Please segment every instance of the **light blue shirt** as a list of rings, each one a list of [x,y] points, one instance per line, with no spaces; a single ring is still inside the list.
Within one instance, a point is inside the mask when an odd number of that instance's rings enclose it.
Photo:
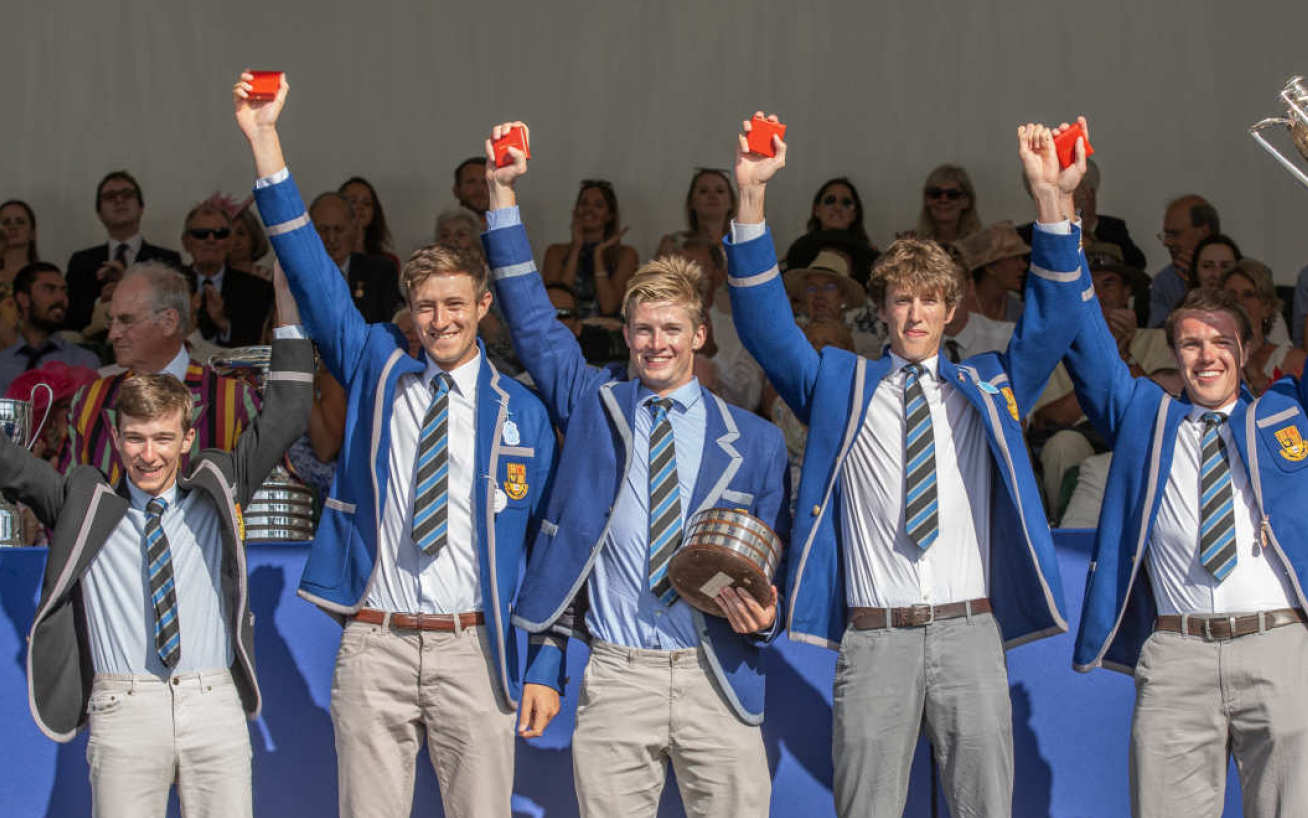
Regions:
[[[1184,298],[1188,288],[1188,283],[1174,265],[1170,264],[1160,270],[1154,277],[1150,286],[1150,306],[1148,322],[1149,328],[1162,327],[1168,315]]]
[[[649,590],[648,510],[648,455],[653,416],[650,403],[659,397],[642,385],[637,389],[631,461],[612,510],[609,534],[588,582],[590,608],[586,621],[592,636],[614,644],[641,649],[673,650],[698,647],[699,641],[690,606],[679,597],[669,608]],[[675,401],[668,415],[672,427],[683,525],[688,517],[706,436],[706,409],[699,382],[694,379],[668,395]]]
[[[229,668],[233,660],[228,610],[222,591],[222,529],[217,507],[203,491],[180,492],[176,483],[161,495],[168,505],[160,521],[169,544],[174,574],[181,643],[180,657],[176,668],[168,669],[159,658],[154,643],[154,610],[150,600],[144,531],[147,520],[146,506],[152,498],[126,479],[132,504],[91,563],[82,580],[92,664],[96,673],[166,677],[174,673]]]

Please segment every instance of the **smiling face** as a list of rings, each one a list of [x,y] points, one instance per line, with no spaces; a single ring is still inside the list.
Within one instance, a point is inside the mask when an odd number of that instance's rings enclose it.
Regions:
[[[1221,279],[1224,273],[1236,264],[1237,260],[1233,249],[1227,244],[1214,243],[1204,247],[1195,260],[1194,270],[1197,275],[1198,282],[1197,286],[1204,287],[1215,287],[1220,286]]]
[[[612,214],[602,191],[597,187],[587,187],[580,192],[575,206],[574,214],[580,225],[586,232],[600,233],[607,227],[612,218]]]
[[[114,441],[128,478],[135,486],[151,496],[159,496],[175,483],[182,453],[190,451],[195,435],[195,429],[183,430],[182,411],[176,409],[153,418],[139,418],[120,413],[113,434]]]
[[[484,163],[471,162],[467,164],[459,171],[457,180],[453,189],[453,193],[456,199],[461,205],[479,215],[485,214],[489,207],[489,193],[486,178],[486,168]]]
[[[820,230],[846,230],[853,224],[857,214],[857,209],[852,190],[844,183],[833,183],[825,188],[819,196],[818,201],[813,207],[812,215],[817,219]]]
[[[1240,342],[1239,323],[1230,312],[1223,310],[1207,312],[1190,311],[1176,321],[1174,336],[1174,350],[1187,397],[1195,404],[1208,408],[1219,408],[1229,403],[1237,397],[1241,380],[1241,370],[1247,359],[1247,351]]]
[[[697,215],[700,226],[716,224],[725,219],[731,207],[731,189],[726,179],[719,173],[712,171],[704,171],[697,176],[692,186],[689,204],[690,209]]]
[[[62,328],[68,304],[67,287],[63,276],[59,272],[45,271],[38,274],[31,286],[30,294],[16,293],[16,302],[25,321],[47,332],[54,332]]]
[[[0,229],[4,231],[7,247],[25,247],[33,240],[33,228],[27,212],[23,206],[16,203],[12,203],[0,209]]]
[[[938,352],[945,325],[953,318],[955,307],[948,306],[942,293],[936,292],[916,292],[902,285],[896,285],[887,289],[879,315],[889,329],[890,346],[894,353],[911,362],[919,362],[935,356]]]
[[[1265,302],[1259,293],[1256,284],[1249,278],[1238,272],[1230,275],[1221,286],[1228,292],[1235,296],[1248,315],[1257,339],[1261,337],[1261,329],[1271,312],[1269,305]]]
[[[933,222],[939,225],[958,223],[962,213],[972,204],[970,198],[959,183],[952,181],[943,181],[934,185],[928,185],[924,192],[924,200]]]
[[[630,361],[638,378],[647,388],[663,397],[689,382],[693,376],[694,354],[705,343],[708,328],[694,317],[691,310],[684,304],[672,302],[640,302],[634,306],[623,330],[631,355]]]
[[[410,292],[409,305],[418,337],[429,359],[445,370],[451,370],[471,360],[479,352],[476,341],[478,324],[488,312],[492,299],[489,291],[478,295],[474,277],[465,273],[439,273],[428,276]]]

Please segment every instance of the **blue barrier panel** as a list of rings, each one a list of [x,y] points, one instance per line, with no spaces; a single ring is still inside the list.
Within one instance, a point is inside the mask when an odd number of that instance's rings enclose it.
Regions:
[[[251,603],[256,619],[256,654],[264,700],[263,716],[251,724],[256,816],[335,815],[337,792],[329,706],[332,671],[341,629],[331,619],[294,595],[306,549],[300,546],[252,544],[249,548]],[[1071,633],[1019,647],[1009,654],[1016,760],[1014,816],[1103,817],[1128,816],[1127,756],[1133,688],[1130,678],[1105,670],[1082,676],[1070,670]],[[0,629],[0,723],[6,727],[0,747],[0,811],[7,816],[82,816],[90,813],[84,733],[68,745],[56,745],[41,734],[30,717],[25,682],[25,640],[35,609],[45,557],[45,549],[0,549],[0,598],[6,622]],[[768,715],[763,732],[774,779],[773,816],[831,816],[831,687],[835,653],[782,639],[769,654]],[[519,743],[513,815],[556,818],[576,815],[569,741],[586,648],[574,642],[569,649],[570,680],[562,712],[540,739]],[[1090,541],[1087,531],[1055,533],[1073,631],[1079,616]],[[915,760],[906,817],[947,816],[943,796],[933,791],[930,758],[924,742]],[[442,816],[435,778],[424,751],[418,762],[414,815]],[[684,815],[673,785],[668,786],[659,814],[664,818]],[[1239,816],[1239,791],[1232,768],[1224,816]]]

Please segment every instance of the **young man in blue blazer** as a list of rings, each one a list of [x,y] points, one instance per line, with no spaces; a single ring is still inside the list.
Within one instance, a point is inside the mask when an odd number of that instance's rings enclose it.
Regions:
[[[765,607],[746,594],[727,587],[716,596],[728,617],[706,616],[688,605],[668,584],[666,570],[688,520],[698,510],[719,506],[745,509],[778,531],[786,531],[788,502],[786,455],[780,430],[705,390],[693,375],[694,354],[706,339],[698,265],[680,257],[658,258],[637,270],[623,294],[624,335],[631,350],[630,380],[587,366],[574,335],[558,319],[533,262],[531,249],[517,209],[513,184],[526,170],[526,159],[514,148],[512,165],[497,169],[487,141],[487,173],[491,206],[483,239],[496,290],[519,356],[532,376],[565,440],[559,473],[514,612],[514,622],[529,631],[554,635],[528,668],[523,707],[524,735],[536,735],[557,710],[567,635],[589,639],[591,655],[582,684],[572,748],[578,802],[583,816],[654,816],[670,759],[689,815],[699,816],[767,816],[771,782],[759,725],[763,719],[764,681],[759,648],[778,631],[777,593]],[[493,140],[521,122],[495,126]]]
[[[1074,165],[1060,172],[1049,128],[1029,124],[1018,129],[1019,151],[1038,211],[1024,309],[1006,353],[984,353],[954,365],[940,352],[940,338],[961,296],[961,273],[937,243],[915,239],[896,240],[874,268],[869,288],[891,333],[888,353],[874,362],[834,347],[815,352],[794,323],[764,216],[765,184],[785,162],[786,145],[774,136],[775,157],[750,153],[742,133],[735,167],[741,205],[726,244],[733,313],[740,337],[798,418],[809,426],[790,555],[788,632],[791,639],[839,649],[834,688],[834,796],[841,816],[901,814],[913,750],[923,724],[932,740],[953,814],[996,816],[1011,814],[1013,770],[1011,714],[1004,648],[1066,630],[1058,565],[1022,434],[1021,419],[1040,392],[1075,331],[1066,317],[1079,303],[1078,232],[1066,219],[1071,195],[1086,167],[1082,148]]]
[[[1241,383],[1252,333],[1250,320],[1234,295],[1215,289],[1192,290],[1166,320],[1165,328],[1185,390],[1176,400],[1147,378],[1133,378],[1119,356],[1096,299],[1088,296],[1080,311],[1080,330],[1066,360],[1081,405],[1114,452],[1101,510],[1074,657],[1074,667],[1085,672],[1101,665],[1134,675],[1137,690],[1131,738],[1130,770],[1133,810],[1137,816],[1218,815],[1222,810],[1229,756],[1234,756],[1240,776],[1245,816],[1308,815],[1308,708],[1303,705],[1308,669],[1308,632],[1304,586],[1308,578],[1308,524],[1302,511],[1308,503],[1308,420],[1304,416],[1307,382],[1283,378],[1256,399]]]
[[[414,760],[425,733],[447,815],[508,816],[513,785],[515,708],[520,694],[517,651],[508,615],[528,537],[535,533],[552,473],[555,437],[546,409],[528,389],[497,372],[476,338],[477,325],[491,304],[485,264],[478,256],[436,245],[414,252],[400,274],[424,355],[409,358],[406,339],[392,324],[367,324],[354,306],[347,284],[316,233],[283,158],[275,125],[289,89],[284,78],[275,101],[250,102],[248,73],[234,87],[236,119],[251,145],[257,171],[256,200],[278,258],[301,305],[304,322],[332,374],[348,392],[346,431],[335,478],[300,583],[299,594],[346,622],[337,660],[331,702],[342,815],[406,816],[411,812]]]

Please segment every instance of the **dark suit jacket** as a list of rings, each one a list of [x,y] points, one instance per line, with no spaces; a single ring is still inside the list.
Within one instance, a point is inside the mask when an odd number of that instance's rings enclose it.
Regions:
[[[75,252],[69,260],[66,270],[69,305],[66,315],[66,328],[81,331],[90,321],[95,302],[99,297],[103,283],[96,278],[96,271],[109,259],[107,242]],[[143,241],[135,261],[160,261],[182,270],[181,256],[175,251],[155,246]]]
[[[81,579],[129,507],[125,486],[117,493],[94,466],[76,466],[64,476],[0,434],[0,488],[7,498],[28,504],[43,524],[53,529],[40,600],[30,633],[27,667],[30,712],[42,732],[55,741],[69,742],[85,724],[94,671],[87,642]],[[246,713],[257,717],[261,702],[254,669],[252,620],[248,608],[244,529],[240,511],[288,447],[304,432],[313,400],[313,346],[308,340],[278,340],[273,343],[273,357],[265,394],[267,408],[243,434],[232,452],[209,449],[191,461],[189,471],[177,482],[182,489],[204,491],[217,507],[222,524],[222,590],[228,601],[234,660],[230,669]]]
[[[391,259],[381,256],[352,253],[349,262],[348,283],[355,305],[367,323],[389,323],[403,302],[399,287],[398,271]]]
[[[224,312],[231,325],[230,338],[225,342],[220,340],[218,330],[202,304],[198,316],[198,327],[206,340],[229,347],[239,347],[261,344],[265,323],[274,306],[274,290],[270,283],[252,274],[228,268],[223,273],[221,296],[223,300]],[[197,286],[203,286],[203,278],[195,273]]]

